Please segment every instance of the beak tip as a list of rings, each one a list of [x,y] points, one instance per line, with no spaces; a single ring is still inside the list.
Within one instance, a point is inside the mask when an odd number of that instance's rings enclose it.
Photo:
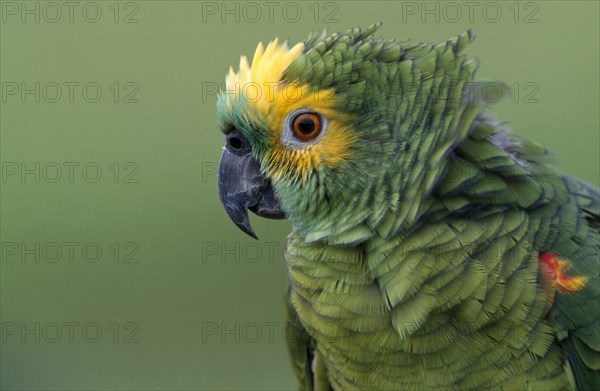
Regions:
[[[249,223],[247,227],[239,226],[243,232],[244,232],[248,235],[257,240],[259,239],[253,230],[250,226]]]
[[[242,206],[223,203],[225,211],[230,218],[238,228],[248,235],[254,238],[254,239],[258,239],[251,226],[247,212],[247,210]]]

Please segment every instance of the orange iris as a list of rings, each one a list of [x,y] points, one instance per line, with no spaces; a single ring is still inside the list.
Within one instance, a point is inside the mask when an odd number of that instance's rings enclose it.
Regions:
[[[296,137],[300,139],[305,141],[310,140],[314,138],[320,133],[321,129],[321,121],[319,117],[316,113],[308,112],[297,115],[293,120],[292,123],[292,129]]]

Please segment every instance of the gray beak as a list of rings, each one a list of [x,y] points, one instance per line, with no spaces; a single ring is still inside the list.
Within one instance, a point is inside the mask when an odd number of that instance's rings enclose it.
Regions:
[[[218,189],[221,202],[226,212],[231,219],[240,229],[253,238],[258,239],[250,224],[247,209],[262,217],[277,219],[285,218],[285,214],[280,208],[270,181],[260,171],[260,165],[253,156],[249,142],[243,137],[239,131],[235,130],[228,134],[226,144],[220,160],[218,174]]]

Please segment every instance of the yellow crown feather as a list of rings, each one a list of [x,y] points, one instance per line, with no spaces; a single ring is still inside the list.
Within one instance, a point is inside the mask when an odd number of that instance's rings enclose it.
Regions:
[[[244,100],[249,101],[261,106],[266,103],[273,102],[275,92],[282,76],[285,71],[296,57],[304,50],[304,43],[299,43],[289,49],[286,41],[280,45],[277,38],[269,43],[265,49],[262,43],[259,43],[254,54],[251,67],[245,55],[240,58],[239,69],[237,73],[230,67],[229,72],[226,78],[226,94],[238,98],[242,96]]]

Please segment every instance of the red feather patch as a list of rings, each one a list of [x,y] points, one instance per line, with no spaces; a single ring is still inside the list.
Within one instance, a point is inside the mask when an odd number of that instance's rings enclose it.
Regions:
[[[581,290],[588,281],[588,277],[580,275],[570,275],[565,272],[572,266],[570,261],[559,258],[554,252],[541,252],[539,256],[541,280],[548,297],[548,302],[553,302],[555,289],[562,293],[572,293]]]

